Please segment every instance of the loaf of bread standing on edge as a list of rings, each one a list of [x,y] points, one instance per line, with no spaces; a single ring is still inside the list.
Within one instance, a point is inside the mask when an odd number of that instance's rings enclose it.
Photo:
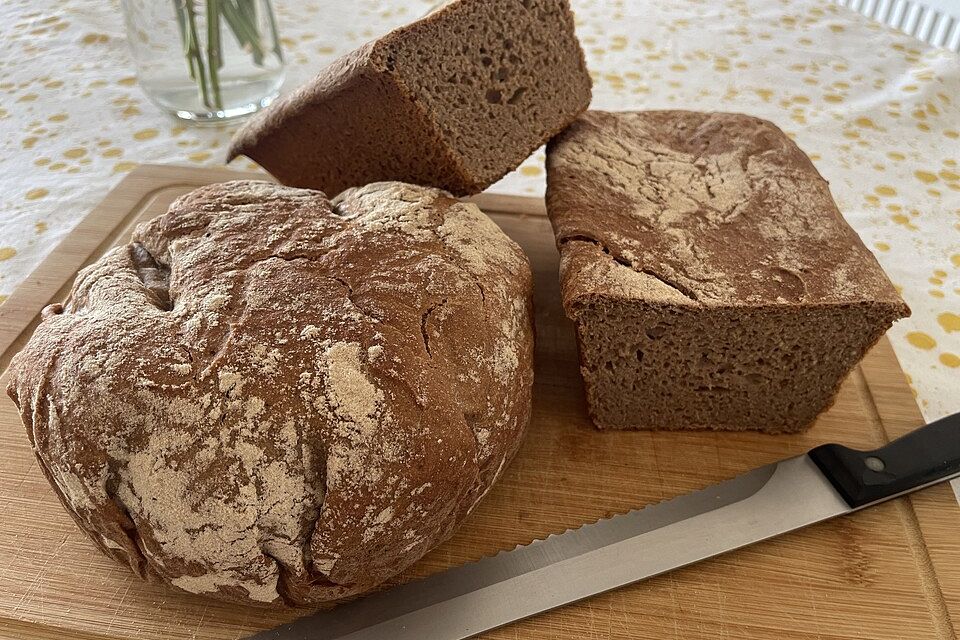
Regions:
[[[447,537],[491,487],[517,449],[531,410],[532,367],[531,272],[522,251],[472,204],[460,203],[439,190],[396,183],[371,184],[329,200],[321,193],[260,182],[231,182],[201,188],[177,200],[167,213],[137,228],[131,243],[114,249],[80,273],[65,304],[48,307],[33,337],[12,362],[8,392],[17,404],[43,472],[75,520],[103,551],[145,578],[163,581],[187,591],[245,603],[292,604],[333,600],[366,591],[406,568]]]
[[[600,428],[763,430],[776,432],[804,430],[831,403],[844,377],[891,325],[910,312],[874,258],[839,213],[825,182],[806,155],[781,131],[768,121],[738,114],[661,111],[622,113],[588,112],[549,144],[547,158],[547,207],[561,255],[562,296],[566,314],[575,321],[589,411]]]
[[[478,193],[510,171],[589,106],[591,85],[567,0],[453,0],[418,21],[398,29],[338,59],[307,84],[259,113],[234,136],[227,159],[248,155],[284,184],[319,189],[329,193],[375,181],[394,180],[440,187],[458,195]]]

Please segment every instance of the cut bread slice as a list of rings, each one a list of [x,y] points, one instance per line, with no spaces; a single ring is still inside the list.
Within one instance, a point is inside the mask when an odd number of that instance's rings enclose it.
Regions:
[[[333,195],[346,188],[377,181],[396,180],[440,187],[459,195],[479,192],[519,165],[533,151],[563,129],[590,104],[591,85],[567,0],[457,0],[335,61],[308,84],[261,112],[239,131],[230,146],[229,159],[246,154],[286,184],[319,189]]]

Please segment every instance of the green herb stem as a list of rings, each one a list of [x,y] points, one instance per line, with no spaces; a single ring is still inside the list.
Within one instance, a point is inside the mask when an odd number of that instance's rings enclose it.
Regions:
[[[197,83],[201,103],[209,109],[223,110],[223,103],[220,80],[220,69],[224,67],[222,21],[226,22],[240,46],[249,52],[255,64],[262,67],[267,52],[260,28],[257,0],[206,0],[206,47],[199,38],[196,0],[173,0],[174,12],[190,77]],[[271,51],[276,55],[278,62],[282,63],[283,57],[276,20],[271,7],[267,5],[266,10],[273,46]]]
[[[273,49],[279,63],[283,63],[283,54],[278,30],[276,20],[272,6],[269,6],[267,12],[271,34],[271,38],[274,44]]]
[[[207,65],[213,97],[214,107],[222,111],[223,107],[219,75],[219,70],[222,65],[222,57],[219,0],[207,0]]]
[[[256,23],[250,21],[248,13],[232,0],[223,0],[221,7],[224,17],[242,46],[249,49],[254,61],[258,66],[263,64],[264,50]]]
[[[188,46],[187,34],[185,20],[185,8],[182,0],[173,0],[173,7],[184,55],[188,64],[189,73],[191,78],[195,80],[195,67]]]
[[[195,5],[194,0],[184,0],[186,16],[187,32],[187,43],[186,47],[188,58],[193,60],[196,67],[196,80],[199,86],[202,102],[208,108],[212,108],[210,93],[205,67],[199,44],[199,39],[196,20]]]

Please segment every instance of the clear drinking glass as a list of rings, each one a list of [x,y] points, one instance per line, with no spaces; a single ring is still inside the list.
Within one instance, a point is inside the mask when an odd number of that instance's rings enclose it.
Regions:
[[[139,82],[150,99],[163,109],[183,119],[196,122],[218,122],[248,115],[266,106],[277,97],[284,75],[283,53],[270,0],[122,0],[127,36],[136,65]]]

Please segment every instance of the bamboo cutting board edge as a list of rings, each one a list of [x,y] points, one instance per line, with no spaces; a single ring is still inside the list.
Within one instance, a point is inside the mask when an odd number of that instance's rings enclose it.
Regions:
[[[265,178],[262,174],[240,173],[226,170],[144,165],[128,175],[114,191],[78,225],[76,229],[40,265],[0,308],[0,371],[4,370],[10,358],[29,334],[39,310],[49,301],[64,297],[77,270],[92,261],[129,228],[144,210],[157,204],[157,199],[170,200],[185,188],[236,178]],[[957,638],[952,621],[960,612],[960,550],[951,534],[960,526],[960,511],[948,485],[942,485],[895,503],[894,509],[902,523],[921,578],[924,598],[933,619],[938,638]],[[884,338],[854,373],[850,381],[866,406],[874,408],[869,418],[874,428],[886,440],[897,437],[922,423],[922,418],[888,341]],[[543,200],[484,194],[475,200],[488,212],[519,212],[523,215],[543,216]],[[0,611],[0,632],[9,631],[20,637],[36,638],[63,637],[64,629],[16,621]],[[84,640],[98,638],[97,634],[82,633],[70,636]]]

